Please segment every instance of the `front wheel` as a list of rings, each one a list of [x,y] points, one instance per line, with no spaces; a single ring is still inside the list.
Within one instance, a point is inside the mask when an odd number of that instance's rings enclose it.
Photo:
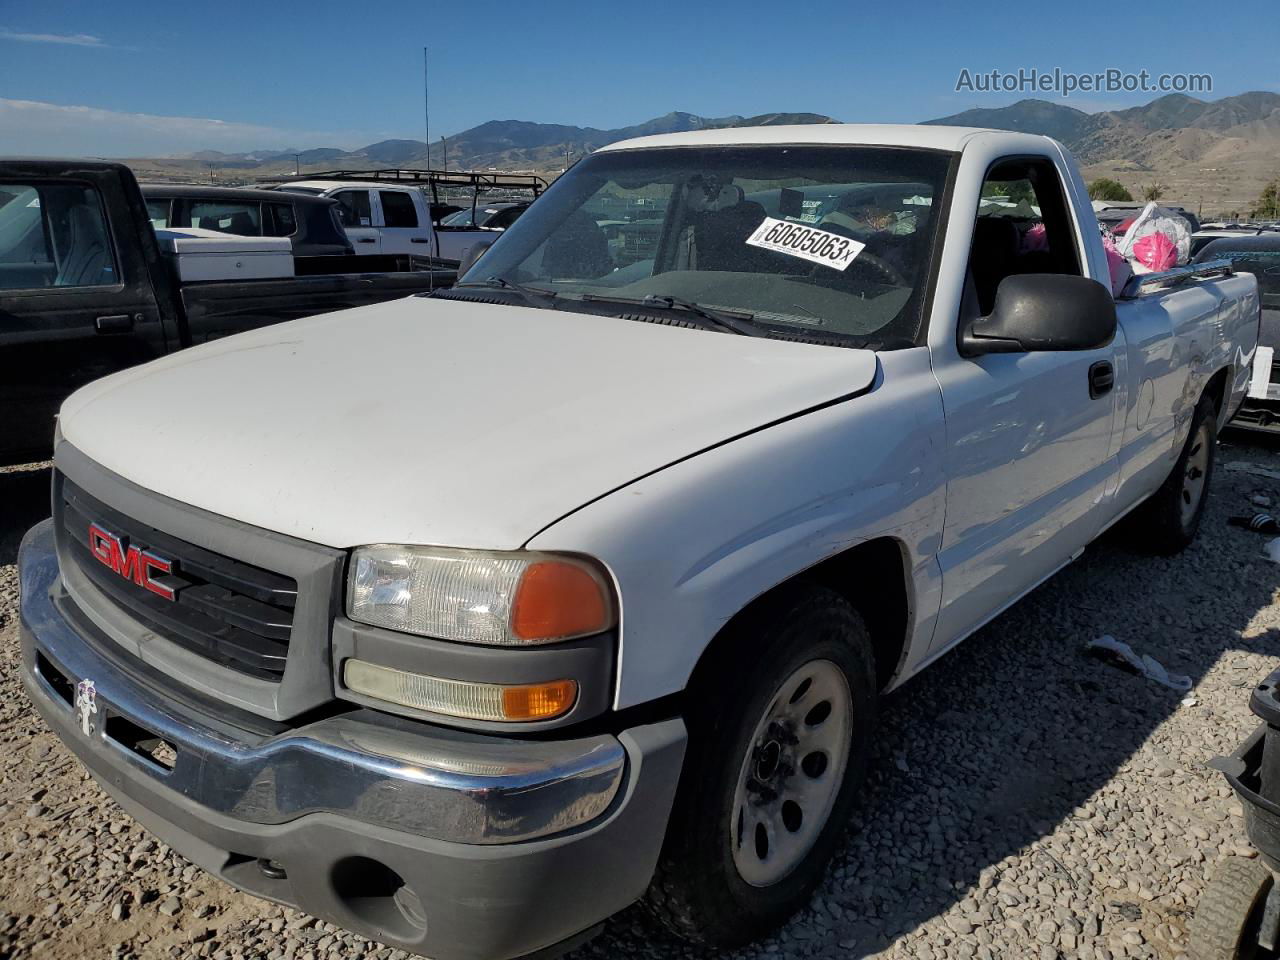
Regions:
[[[688,941],[718,947],[739,946],[768,932],[807,903],[839,841],[867,765],[874,728],[877,695],[871,641],[863,619],[845,599],[823,587],[808,586],[791,589],[743,614],[719,647],[719,655],[700,669],[688,693],[689,748],[663,853],[647,901],[650,910],[671,930]]]

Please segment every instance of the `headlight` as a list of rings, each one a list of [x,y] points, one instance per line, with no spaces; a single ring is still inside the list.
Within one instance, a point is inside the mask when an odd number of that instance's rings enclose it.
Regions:
[[[355,550],[348,587],[348,615],[354,620],[389,629],[447,640],[493,645],[543,644],[598,633],[616,624],[611,592],[602,574],[591,564],[574,558],[531,552],[487,552],[430,547],[375,545]]]

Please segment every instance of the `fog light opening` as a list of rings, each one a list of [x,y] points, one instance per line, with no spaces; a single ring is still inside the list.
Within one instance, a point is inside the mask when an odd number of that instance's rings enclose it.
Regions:
[[[352,856],[338,861],[332,869],[331,880],[334,892],[345,908],[364,925],[377,931],[384,931],[399,940],[412,942],[420,939],[427,926],[425,911],[420,899],[399,874],[383,863],[363,856]]]
[[[37,651],[36,658],[36,670],[44,679],[59,698],[69,707],[73,706],[74,696],[74,684],[42,654]]]

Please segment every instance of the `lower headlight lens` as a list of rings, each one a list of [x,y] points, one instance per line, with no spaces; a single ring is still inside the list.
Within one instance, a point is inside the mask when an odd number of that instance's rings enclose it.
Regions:
[[[554,719],[568,712],[577,699],[577,683],[567,679],[534,684],[508,685],[461,681],[408,672],[355,659],[344,661],[343,682],[349,690],[372,698],[422,711],[465,719],[499,722],[525,722]]]

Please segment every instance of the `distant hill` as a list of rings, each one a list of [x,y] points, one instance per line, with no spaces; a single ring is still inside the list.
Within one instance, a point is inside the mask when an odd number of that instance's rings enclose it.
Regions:
[[[330,168],[370,169],[380,167],[413,167],[430,165],[440,167],[446,162],[451,169],[477,169],[529,170],[555,175],[570,161],[605,145],[634,137],[736,126],[836,122],[829,117],[812,113],[769,113],[748,118],[738,115],[711,118],[678,111],[635,124],[608,130],[586,127],[515,120],[491,120],[446,139],[443,146],[414,139],[386,140],[349,151],[333,148],[294,149],[226,153],[212,150],[199,152],[184,159],[134,161],[142,176],[164,177],[206,175],[210,164],[217,170],[234,171],[229,180],[292,173],[296,163],[303,171]]]
[[[1093,116],[1077,109],[1041,100],[1027,99],[1007,107],[971,109],[958,114],[924,122],[930,125],[947,125],[1003,129],[1051,136],[1066,143],[1073,141],[1090,129],[1093,122]]]
[[[1090,114],[1064,104],[1028,98],[1006,107],[971,109],[926,123],[996,128],[1048,135],[1063,142],[1082,163],[1087,180],[1104,175],[1121,181],[1137,196],[1143,186],[1159,182],[1171,200],[1217,212],[1249,209],[1266,183],[1280,175],[1280,94],[1260,91],[1209,101],[1174,93],[1138,107]],[[637,136],[739,126],[838,122],[815,113],[771,113],[749,116],[706,117],[678,111],[632,125],[609,129],[516,120],[493,120],[464,131],[430,146],[430,164],[455,169],[530,171],[555,177],[570,161],[610,143]],[[425,166],[428,162],[428,144],[416,139],[385,140],[351,151],[332,148],[257,151],[235,154],[206,151],[181,160],[131,160],[142,177],[208,177],[210,164],[226,179],[251,180],[255,177],[293,173],[295,161],[303,172],[327,169]]]
[[[1280,175],[1280,94],[1258,90],[1210,102],[1181,94],[1169,94],[1139,107],[1089,114],[1064,105],[1028,99],[1003,108],[969,110],[927,123],[987,127],[1043,134],[1058,138],[1081,161],[1087,179],[1105,176],[1121,181],[1137,196],[1143,186],[1158,183],[1165,187],[1165,197],[1193,208],[1203,203],[1206,212],[1248,211],[1265,185]]]

